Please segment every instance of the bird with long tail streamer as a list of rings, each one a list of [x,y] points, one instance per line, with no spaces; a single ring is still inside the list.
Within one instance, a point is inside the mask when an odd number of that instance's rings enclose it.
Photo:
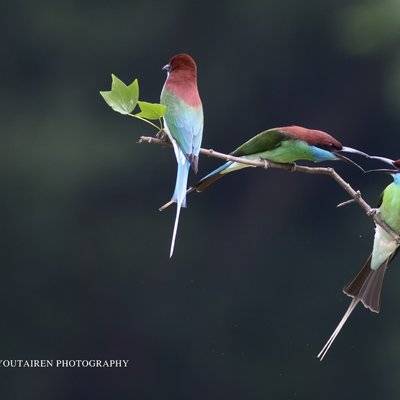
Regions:
[[[344,287],[343,292],[348,296],[352,298],[350,305],[334,331],[318,355],[318,358],[322,361],[351,314],[356,307],[361,302],[368,309],[376,313],[380,313],[382,287],[385,273],[390,263],[398,251],[399,243],[385,230],[381,226],[376,225],[372,252],[362,268],[352,281]],[[367,171],[368,172],[376,171],[385,172],[391,174],[393,178],[393,182],[386,187],[382,196],[382,200],[378,210],[383,221],[396,233],[400,233],[400,160],[396,161],[381,157],[373,156],[369,158],[379,159],[390,164],[394,169],[383,169]]]
[[[186,196],[188,175],[190,166],[196,174],[198,170],[198,157],[202,141],[203,127],[203,112],[202,103],[199,95],[197,83],[197,66],[192,57],[187,54],[179,54],[172,57],[167,65],[162,68],[167,71],[167,77],[160,96],[161,103],[167,107],[166,112],[163,118],[164,122],[164,129],[173,146],[177,164],[177,173],[175,187],[171,201],[177,204],[176,214],[170,250],[170,258],[173,255],[180,215],[181,207],[186,207]]]
[[[290,164],[300,160],[306,160],[316,162],[343,160],[354,164],[359,168],[363,170],[360,166],[350,159],[343,155],[343,153],[353,153],[368,157],[368,155],[358,150],[348,147],[343,146],[340,142],[328,133],[318,130],[310,129],[299,126],[288,126],[269,129],[258,134],[247,141],[240,146],[230,154],[234,156],[252,160],[263,160],[285,164]],[[249,165],[228,161],[201,179],[188,190],[188,193],[194,191],[201,192],[208,187],[226,175],[238,170],[251,167]],[[171,201],[159,208],[162,210],[174,203]]]

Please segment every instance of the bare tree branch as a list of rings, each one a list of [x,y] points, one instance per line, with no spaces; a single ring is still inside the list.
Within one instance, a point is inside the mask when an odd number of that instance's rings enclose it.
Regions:
[[[295,164],[284,164],[276,163],[265,160],[253,160],[237,157],[219,152],[212,149],[207,149],[201,148],[200,153],[209,157],[221,159],[227,161],[231,161],[255,167],[266,169],[282,169],[291,172],[298,172],[303,173],[330,176],[352,199],[337,206],[345,205],[353,202],[359,205],[368,217],[369,216],[378,225],[382,227],[400,245],[400,236],[389,226],[382,220],[377,209],[371,207],[363,198],[360,192],[353,189],[351,185],[344,180],[332,167],[315,167],[303,166]],[[170,142],[159,138],[145,136],[141,136],[138,141],[138,143],[144,143],[155,144],[165,146],[172,146]],[[194,191],[192,187],[188,192]],[[169,204],[171,203],[167,203],[162,209]]]

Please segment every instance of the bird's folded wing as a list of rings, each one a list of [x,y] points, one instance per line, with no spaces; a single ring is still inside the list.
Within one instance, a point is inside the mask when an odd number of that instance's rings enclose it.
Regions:
[[[165,116],[166,121],[171,134],[177,142],[179,146],[186,156],[188,157],[193,154],[198,155],[202,139],[203,123],[203,113],[193,109],[182,112],[173,112]]]
[[[283,140],[286,140],[292,138],[288,134],[281,130],[276,128],[261,132],[244,143],[231,153],[234,156],[239,157],[254,154],[260,153],[266,151],[272,150],[278,147]]]

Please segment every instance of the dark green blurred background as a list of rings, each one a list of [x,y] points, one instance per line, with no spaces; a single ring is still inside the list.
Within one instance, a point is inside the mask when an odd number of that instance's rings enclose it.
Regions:
[[[1,8],[2,51],[1,242],[1,306],[0,359],[53,359],[122,358],[132,360],[129,369],[0,369],[2,399],[283,399],[399,399],[400,368],[400,277],[398,261],[387,277],[383,298],[383,311],[378,317],[359,307],[322,364],[315,357],[350,301],[340,291],[368,255],[374,230],[370,220],[354,205],[337,211],[336,204],[346,199],[345,193],[328,178],[275,171],[248,170],[226,178],[209,191],[191,196],[188,209],[183,211],[174,259],[167,259],[175,209],[160,214],[156,208],[170,198],[175,180],[174,153],[161,147],[135,144],[140,134],[154,134],[145,124],[119,115],[106,106],[98,92],[109,88],[112,72],[124,80],[140,79],[142,98],[156,102],[166,75],[160,70],[172,54],[184,51],[193,55],[199,64],[199,83],[205,111],[204,146],[228,152],[255,133],[269,127],[296,124],[326,130],[348,145],[389,157],[399,157],[400,65],[400,8],[398,0],[344,1],[333,0],[281,1],[52,1],[15,1]],[[389,180],[386,176],[361,176],[353,167],[337,167],[372,203]],[[200,159],[201,175],[220,164],[215,159]]]

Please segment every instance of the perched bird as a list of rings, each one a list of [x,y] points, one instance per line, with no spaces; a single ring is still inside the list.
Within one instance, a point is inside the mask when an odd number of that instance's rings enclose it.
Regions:
[[[162,104],[166,106],[166,112],[164,116],[164,129],[169,138],[172,143],[177,162],[177,174],[175,188],[171,201],[177,203],[177,209],[170,251],[170,258],[173,254],[181,207],[186,207],[186,194],[188,175],[191,166],[196,174],[198,170],[198,157],[202,139],[203,129],[203,109],[197,86],[197,67],[195,62],[192,57],[187,54],[179,54],[172,57],[167,65],[162,68],[167,71],[167,78],[163,87],[160,98]]]
[[[257,160],[261,159],[283,164],[293,163],[299,160],[307,160],[315,162],[319,162],[342,159],[350,162],[361,168],[354,162],[343,155],[342,153],[354,153],[369,157],[368,155],[358,150],[343,146],[339,141],[327,133],[322,131],[310,129],[298,126],[290,126],[269,129],[256,135],[240,146],[230,154],[234,156],[252,160]],[[201,192],[208,187],[221,178],[232,172],[242,169],[251,167],[250,165],[242,164],[236,162],[228,161],[204,177],[190,188],[188,192],[196,191]],[[173,202],[169,202],[160,208],[160,211],[168,207]]]
[[[322,361],[332,344],[356,306],[360,302],[367,308],[376,313],[380,312],[380,299],[383,281],[386,270],[397,252],[399,244],[389,233],[380,226],[376,225],[372,252],[365,264],[360,271],[350,283],[344,287],[343,292],[352,298],[350,305],[335,330],[318,355],[318,358]],[[390,163],[394,169],[382,169],[373,171],[381,171],[390,173],[394,181],[385,188],[378,211],[383,221],[395,232],[400,234],[400,160],[394,161],[389,159],[373,156],[372,158],[379,159]]]
[[[326,132],[306,128],[298,126],[289,126],[285,127],[273,128],[262,132],[253,137],[233,151],[231,155],[252,160],[262,159],[278,163],[292,163],[299,160],[307,160],[315,162],[329,161],[334,160],[343,159],[352,162],[340,153],[347,152],[358,153],[366,156],[366,154],[354,149],[347,147],[343,147],[341,143]],[[196,191],[200,192],[224,176],[234,171],[249,167],[251,166],[230,161],[224,164],[204,177],[197,183],[193,187]]]

